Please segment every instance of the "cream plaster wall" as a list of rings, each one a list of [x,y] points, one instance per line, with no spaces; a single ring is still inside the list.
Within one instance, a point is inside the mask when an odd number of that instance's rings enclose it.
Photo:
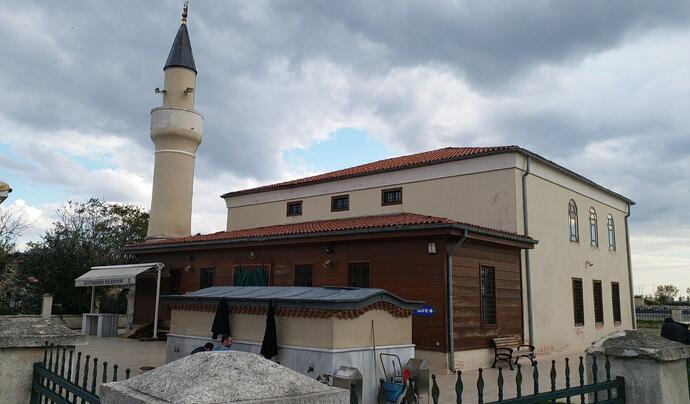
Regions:
[[[313,319],[276,316],[276,325],[279,344],[328,349],[333,348],[333,319]],[[172,310],[171,319],[171,333],[175,334],[207,337],[211,336],[211,328],[215,314],[211,312],[202,312],[179,310]],[[230,321],[232,337],[237,340],[261,343],[264,335],[266,319],[265,315],[231,314]]]
[[[540,242],[530,253],[531,267],[534,334],[533,340],[539,351],[560,351],[581,350],[597,339],[615,330],[632,328],[626,244],[625,219],[626,203],[581,182],[574,181],[569,177],[541,163],[532,161],[531,170],[532,174],[527,177],[529,230],[529,235]],[[583,282],[585,325],[581,327],[574,327],[572,278],[581,278]],[[593,280],[602,280],[604,323],[601,327],[594,324]],[[568,202],[572,198],[578,206],[579,242],[569,242]],[[611,282],[619,282],[622,322],[616,326],[613,321]],[[599,247],[591,246],[589,227],[589,207],[594,207],[597,212]],[[607,216],[610,212],[614,216],[617,251],[608,251]],[[520,214],[522,209],[521,182],[518,203]],[[525,328],[527,333],[528,316],[525,309]],[[586,260],[595,265],[586,269]],[[516,177],[521,181],[521,174]]]
[[[373,346],[372,331],[372,321],[374,325],[375,339],[377,346],[403,345],[412,344],[412,322],[411,317],[401,318],[395,318],[385,311],[379,310],[371,310],[356,318],[352,319],[336,319],[334,323],[333,343],[333,347],[337,349],[345,348],[364,347]]]
[[[194,108],[194,100],[195,92],[191,92],[185,93],[186,88],[195,88],[196,73],[190,69],[179,67],[168,67],[164,73],[164,86],[165,92],[163,96],[163,107],[176,107],[190,110]]]
[[[367,347],[372,346],[371,329],[371,321],[375,323],[377,346],[412,344],[411,318],[396,318],[382,310],[372,310],[354,319],[338,319],[332,318],[320,319],[276,316],[276,325],[279,345],[284,345],[328,349],[337,349]],[[211,337],[211,326],[216,313],[173,309],[171,316],[171,334],[205,337]],[[264,335],[266,319],[264,315],[230,314],[230,321],[233,339],[261,343]]]
[[[534,340],[540,351],[580,350],[596,339],[612,331],[632,327],[625,227],[625,215],[628,209],[627,201],[532,158],[528,186],[529,235],[540,242],[530,253],[531,263]],[[526,167],[526,157],[517,153],[510,153],[295,188],[226,198],[229,230],[267,225],[398,212],[407,212],[433,215],[524,234],[522,196],[522,176]],[[585,327],[574,327],[571,281],[573,277],[583,278]],[[578,204],[580,243],[569,242],[567,205],[571,197]],[[593,279],[602,281],[605,322],[603,326],[594,326]],[[403,204],[382,207],[380,203],[381,189],[403,187]],[[612,316],[611,281],[620,283],[621,323],[614,326]],[[599,248],[590,246],[588,217],[590,205],[596,209],[598,217]],[[350,210],[346,212],[330,212],[330,196],[350,194]],[[606,219],[609,212],[613,215],[616,227],[616,251],[608,251]],[[286,201],[303,200],[303,216],[286,217]],[[527,310],[525,266],[523,251],[524,330],[527,335],[529,320]],[[586,270],[585,261],[589,261],[595,265]]]
[[[253,205],[233,206],[228,209],[228,229],[236,230],[253,227],[350,217],[376,215],[401,212],[427,214],[514,232],[517,230],[517,216],[515,202],[515,169],[506,168],[498,170],[439,178],[406,182],[390,183],[380,186],[375,186],[375,181],[363,185],[363,187],[345,192],[339,191],[328,194],[310,196],[300,188],[294,189],[290,198]],[[381,190],[396,187],[403,187],[403,203],[397,205],[381,206]],[[342,212],[331,212],[331,196],[349,194],[350,210]],[[301,200],[303,204],[303,214],[299,216],[286,216],[287,201]]]
[[[31,393],[31,389],[33,369],[33,364],[43,359],[44,350],[43,347],[23,347],[19,348],[4,348],[0,349],[0,385],[0,402],[7,403],[28,403]]]

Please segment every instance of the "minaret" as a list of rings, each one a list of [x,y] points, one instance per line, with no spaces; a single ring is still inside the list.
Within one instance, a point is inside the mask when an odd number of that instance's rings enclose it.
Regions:
[[[197,73],[186,23],[187,17],[187,4],[185,3],[181,25],[176,36],[164,67],[164,90],[156,89],[163,97],[163,106],[152,109],[150,135],[155,147],[155,161],[151,207],[147,238],[153,239],[182,237],[191,235],[191,220],[194,168],[197,149],[202,140],[203,118],[194,108],[195,85]]]

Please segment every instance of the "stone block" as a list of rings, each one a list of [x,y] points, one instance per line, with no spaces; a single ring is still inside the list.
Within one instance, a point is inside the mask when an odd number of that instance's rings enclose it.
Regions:
[[[13,318],[0,318],[0,381],[0,401],[10,403],[23,403],[29,401],[34,363],[43,359],[43,348],[46,342],[63,347],[73,347],[78,344],[84,344],[87,340],[83,334],[76,332],[53,320],[38,318],[15,317]]]
[[[105,404],[194,403],[268,403],[275,404],[302,403],[349,404],[349,391],[325,385],[253,353],[233,351],[224,352],[205,352],[185,357],[125,381],[104,384],[101,388],[101,402]]]
[[[613,333],[595,342],[586,350],[587,374],[588,383],[593,383],[593,377],[592,366],[595,358],[598,366],[597,382],[606,381],[605,361],[608,356],[611,367],[611,379],[620,376],[625,377],[625,386],[626,402],[630,404],[665,403],[670,404],[690,402],[690,396],[688,386],[688,377],[686,361],[690,354],[690,347],[664,338],[636,330],[626,330]],[[604,398],[606,393],[600,393],[599,398]]]

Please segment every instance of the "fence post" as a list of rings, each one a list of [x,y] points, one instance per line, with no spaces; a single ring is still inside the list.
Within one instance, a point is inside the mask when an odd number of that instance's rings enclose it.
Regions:
[[[464,387],[462,380],[462,371],[458,370],[457,373],[457,378],[455,386],[456,400],[456,404],[462,404],[462,395]]]
[[[431,393],[434,404],[438,404],[439,401],[440,391],[436,381],[436,375],[432,373],[432,388]],[[381,385],[383,385],[383,379],[381,379]],[[380,390],[383,390],[382,386]]]

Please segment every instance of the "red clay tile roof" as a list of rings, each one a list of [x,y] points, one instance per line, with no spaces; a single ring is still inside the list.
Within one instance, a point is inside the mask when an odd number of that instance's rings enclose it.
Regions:
[[[413,226],[431,226],[438,225],[442,227],[457,225],[462,227],[490,233],[498,237],[508,238],[526,242],[533,242],[531,238],[508,232],[457,222],[447,218],[409,213],[392,214],[336,219],[277,225],[230,231],[224,231],[208,234],[171,239],[157,240],[152,240],[128,246],[127,249],[145,249],[158,246],[212,242],[235,241],[258,241],[269,238],[279,238],[288,236],[313,235],[322,233],[355,231],[359,230],[389,228],[401,228]]]
[[[403,156],[386,159],[340,170],[294,180],[261,186],[254,188],[235,191],[226,193],[222,197],[234,196],[268,191],[339,180],[354,177],[417,167],[484,155],[512,151],[522,151],[519,146],[496,146],[494,147],[451,147]]]

